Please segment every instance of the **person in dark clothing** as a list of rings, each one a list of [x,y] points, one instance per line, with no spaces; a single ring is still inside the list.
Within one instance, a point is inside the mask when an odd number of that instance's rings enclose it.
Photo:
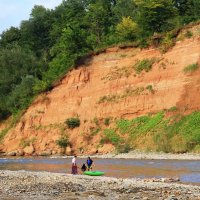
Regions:
[[[81,171],[84,172],[88,169],[87,168],[85,164],[84,162],[81,168]]]
[[[89,172],[92,168],[93,161],[89,156],[87,160],[87,166]]]

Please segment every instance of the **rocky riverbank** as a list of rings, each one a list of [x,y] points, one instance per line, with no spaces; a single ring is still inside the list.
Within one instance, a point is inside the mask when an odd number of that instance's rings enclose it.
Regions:
[[[200,200],[200,186],[185,185],[178,183],[170,183],[156,182],[154,180],[128,179],[120,179],[105,177],[92,177],[81,175],[72,175],[42,172],[28,172],[20,171],[16,172],[10,171],[0,171],[0,200],[31,200],[35,199],[42,200],[62,200],[66,199],[81,200],[91,199],[99,200],[103,199],[110,200],[127,200],[131,199],[144,200]]]
[[[198,153],[186,153],[178,154],[159,152],[145,152],[137,150],[132,151],[127,153],[114,154],[114,153],[103,154],[93,153],[95,154],[90,154],[91,157],[98,158],[102,158],[104,159],[108,158],[113,158],[132,159],[153,159],[166,160],[164,159],[173,160],[200,160],[200,154]],[[34,156],[32,157],[41,156],[46,156],[54,158],[67,157],[72,157],[68,155],[69,156],[58,154],[52,155],[51,152],[45,152],[42,154],[38,154],[40,155],[35,154],[31,154],[27,155],[28,156]],[[25,157],[27,156],[22,152],[17,152],[19,153],[14,152],[10,152],[8,153],[4,153],[0,154],[1,157],[17,157],[21,156]],[[87,155],[79,154],[78,157],[85,158],[89,156]]]
[[[90,157],[97,158],[107,159],[111,158],[122,159],[142,159],[157,160],[155,159],[162,160],[200,160],[200,154],[194,153],[175,154],[170,153],[156,152],[144,152],[135,150],[128,153],[114,154],[111,153],[107,154],[96,154],[90,155]],[[89,156],[87,155],[78,155],[78,157],[83,158],[85,158]],[[53,155],[55,156],[51,156],[54,158],[61,157],[57,155]],[[63,156],[66,157],[70,157],[68,156]]]

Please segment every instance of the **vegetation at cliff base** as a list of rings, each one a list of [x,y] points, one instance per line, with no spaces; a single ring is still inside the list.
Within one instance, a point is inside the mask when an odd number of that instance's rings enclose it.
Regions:
[[[154,115],[148,115],[135,118],[131,120],[121,119],[117,120],[114,127],[111,129],[105,129],[103,139],[100,141],[104,143],[108,142],[116,146],[116,150],[120,151],[124,150],[119,148],[119,144],[126,144],[126,149],[135,149],[159,151],[168,152],[178,153],[191,152],[200,152],[200,112],[193,112],[192,114],[184,116],[177,114],[167,118],[164,112],[159,113]],[[124,148],[124,146],[120,146]]]

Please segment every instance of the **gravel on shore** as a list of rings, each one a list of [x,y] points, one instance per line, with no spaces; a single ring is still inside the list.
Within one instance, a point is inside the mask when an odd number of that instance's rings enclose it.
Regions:
[[[131,199],[140,200],[200,200],[200,186],[186,185],[179,183],[169,183],[155,182],[150,180],[148,181],[134,178],[130,179],[121,179],[106,177],[92,177],[84,175],[76,175],[42,172],[13,171],[0,171],[0,200],[31,200],[35,199],[42,200],[62,200],[66,199],[81,200],[91,199],[100,200],[104,199],[109,200],[127,200]]]
[[[90,155],[90,157],[97,158],[110,159],[108,158],[125,159],[139,159],[160,160],[196,160],[200,160],[200,154],[198,153],[190,153],[176,154],[160,152],[144,152],[135,150],[128,153],[114,154],[110,153],[106,154],[101,154],[103,155],[98,154]],[[85,158],[89,155],[79,155],[77,156],[81,158]],[[55,155],[50,157],[54,158],[61,157]],[[64,157],[73,157],[71,156],[61,156]]]

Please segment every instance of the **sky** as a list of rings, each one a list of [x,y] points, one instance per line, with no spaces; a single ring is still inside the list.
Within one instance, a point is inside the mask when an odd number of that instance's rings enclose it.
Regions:
[[[28,20],[32,9],[34,6],[35,5],[42,5],[46,8],[48,8],[52,9],[59,5],[62,1],[63,0],[0,0],[0,34],[4,31],[8,29],[12,26],[17,27],[19,27],[21,21],[24,20]]]

